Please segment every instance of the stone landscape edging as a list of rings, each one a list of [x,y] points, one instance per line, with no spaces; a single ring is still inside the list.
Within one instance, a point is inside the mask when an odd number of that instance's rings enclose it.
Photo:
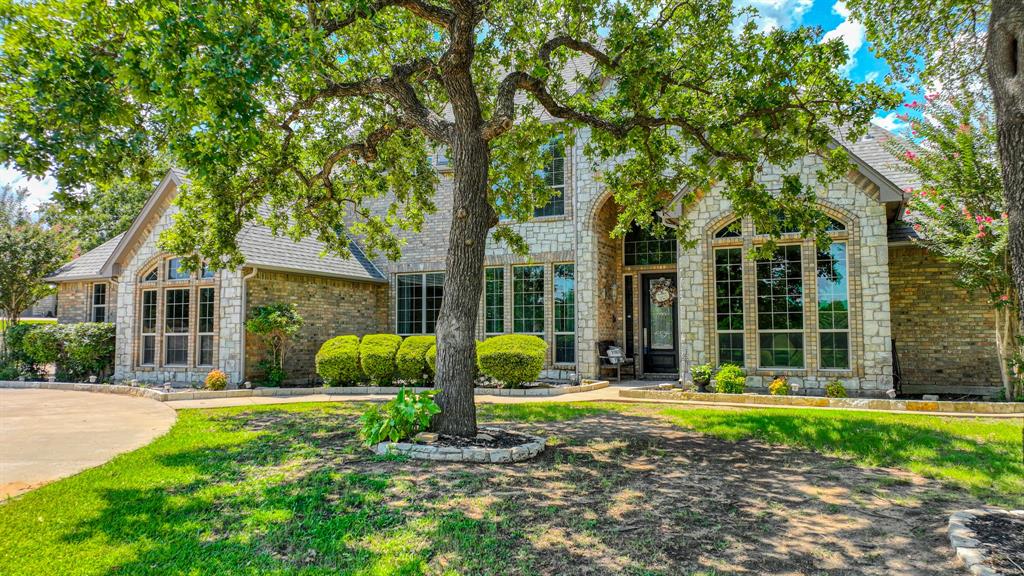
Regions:
[[[46,389],[106,393],[143,397],[163,402],[183,400],[194,400],[253,397],[281,397],[315,395],[341,396],[350,395],[396,395],[402,387],[386,386],[271,388],[238,389],[215,391],[197,390],[165,392],[155,388],[138,387],[110,384],[73,383],[59,382],[20,381],[0,381],[0,388],[21,389]],[[474,393],[479,396],[485,395],[519,397],[548,397],[593,391],[610,386],[608,381],[594,381],[589,383],[573,386],[554,388],[509,389],[487,388],[475,388]],[[420,392],[432,389],[424,387],[411,387],[411,391]]]
[[[960,559],[975,576],[1002,576],[1002,573],[984,564],[987,558],[985,549],[981,547],[981,542],[975,539],[976,534],[966,525],[972,520],[980,516],[995,514],[1007,514],[1024,518],[1024,510],[1005,510],[997,508],[978,508],[954,512],[950,517],[948,523],[948,535],[951,545]]]
[[[381,442],[371,448],[378,455],[400,454],[417,459],[454,462],[492,463],[505,463],[525,461],[538,455],[545,449],[546,439],[537,436],[522,434],[531,440],[527,443],[510,448],[456,447],[436,446],[406,442]],[[497,431],[500,429],[488,427],[480,427],[480,432]]]
[[[1024,414],[1024,403],[1017,402],[937,401],[885,399],[871,398],[835,398],[804,396],[776,396],[756,394],[739,394],[705,393],[660,389],[656,387],[619,390],[619,396],[623,398],[640,399],[694,401],[713,403],[722,403],[775,406],[817,407],[918,412],[933,412],[1010,415]]]

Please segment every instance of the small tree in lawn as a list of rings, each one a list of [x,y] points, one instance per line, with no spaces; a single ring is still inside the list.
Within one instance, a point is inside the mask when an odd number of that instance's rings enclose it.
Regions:
[[[585,155],[601,168],[602,183],[623,209],[615,233],[622,235],[635,223],[665,233],[655,216],[685,186],[684,209],[713,185],[765,229],[779,231],[778,212],[809,234],[823,233],[827,220],[814,205],[816,186],[844,176],[851,168],[843,151],[833,146],[831,126],[845,126],[853,136],[862,133],[876,109],[895,106],[895,96],[874,84],[857,85],[839,73],[848,57],[840,39],[823,42],[820,29],[760,31],[749,10],[736,10],[731,0],[688,1],[618,0],[567,2],[560,0],[151,0],[144,3],[94,0],[40,0],[7,5],[0,34],[0,163],[11,162],[32,175],[52,171],[63,189],[122,174],[161,158],[189,171],[191,183],[179,193],[176,225],[161,237],[168,252],[192,255],[189,262],[243,263],[235,238],[246,222],[259,221],[292,238],[315,235],[329,250],[347,257],[354,236],[368,249],[397,259],[401,250],[400,230],[418,232],[434,206],[437,174],[427,157],[445,148],[453,170],[443,297],[437,322],[436,384],[441,411],[432,424],[438,432],[465,437],[477,434],[473,390],[476,328],[487,240],[505,242],[520,254],[528,249],[511,224],[526,221],[555,194],[541,176],[554,146],[571,146],[578,134],[586,137]],[[769,190],[757,177],[766,165],[788,168],[809,153],[821,156],[818,184],[805,183],[797,173],[784,178],[781,189]],[[380,213],[372,208],[386,197],[390,208]]]
[[[46,275],[52,273],[69,259],[71,255],[69,243],[60,229],[44,227],[31,219],[26,206],[26,191],[14,189],[4,184],[0,189],[0,317],[6,317],[11,324],[17,324],[21,313],[39,299],[54,291],[45,279]]]
[[[914,192],[905,217],[922,236],[921,244],[956,266],[958,284],[972,292],[983,294],[995,311],[995,340],[999,354],[1002,382],[1006,397],[1011,399],[1024,394],[1019,376],[1010,373],[1018,350],[1019,326],[1017,309],[1020,305],[1019,294],[1014,283],[1008,245],[1009,225],[996,149],[996,131],[987,111],[969,96],[950,101],[939,100],[937,95],[930,95],[926,104],[910,104],[914,108],[922,107],[924,121],[911,121],[911,132],[901,141],[892,141],[893,151],[919,180],[922,186]]]
[[[246,330],[259,338],[261,343],[267,351],[267,357],[259,364],[264,371],[264,378],[267,384],[273,386],[280,386],[286,376],[284,369],[285,356],[291,339],[301,328],[303,324],[303,319],[298,313],[295,304],[276,303],[270,305],[254,307],[251,312],[250,317],[246,322]]]

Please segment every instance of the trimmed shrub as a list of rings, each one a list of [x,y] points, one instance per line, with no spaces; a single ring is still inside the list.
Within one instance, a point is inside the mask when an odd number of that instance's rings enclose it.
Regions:
[[[396,356],[403,337],[391,334],[372,334],[363,337],[359,347],[360,352],[359,357],[363,373],[376,385],[390,385],[394,379],[396,370]]]
[[[432,335],[407,336],[402,342],[396,356],[396,368],[398,377],[407,382],[423,382],[429,380],[433,373],[433,368],[428,366],[426,355],[431,348],[435,348],[435,363],[436,361],[436,337]]]
[[[437,348],[435,344],[428,349],[425,354],[425,361],[429,369],[432,376],[436,375]]]
[[[63,356],[63,342],[65,338],[65,325],[57,324],[49,324],[37,328],[26,333],[23,340],[23,350],[32,363],[38,365],[56,363]]]
[[[477,363],[480,371],[485,375],[501,381],[507,388],[516,388],[525,383],[535,381],[542,371],[548,343],[536,336],[516,334],[509,334],[490,338],[477,344]]]
[[[847,392],[841,381],[837,380],[833,380],[826,385],[825,392],[826,397],[833,398],[847,398],[848,396]]]
[[[327,341],[322,345],[315,358],[316,373],[323,379],[325,386],[347,386],[354,385],[364,379],[364,375],[360,365],[360,344],[359,337],[354,335],[338,336]]]
[[[212,390],[217,391],[226,389],[228,384],[228,377],[222,370],[212,370],[207,375],[205,381],[205,388],[208,390]]]
[[[15,365],[29,370],[33,369],[35,363],[30,355],[25,351],[24,337],[41,325],[25,322],[21,322],[17,324],[9,326],[4,330],[4,346],[6,347],[7,361]]]
[[[719,369],[715,378],[717,393],[740,394],[744,393],[745,387],[746,375],[743,369],[733,364],[724,364]]]
[[[772,380],[768,388],[770,395],[789,395],[791,391],[791,388],[786,377],[783,375]]]
[[[58,369],[72,379],[83,379],[89,376],[104,377],[112,373],[115,348],[115,328],[113,323],[79,323],[68,325],[67,330],[68,334],[64,343],[64,352],[66,357],[63,362],[58,362]]]

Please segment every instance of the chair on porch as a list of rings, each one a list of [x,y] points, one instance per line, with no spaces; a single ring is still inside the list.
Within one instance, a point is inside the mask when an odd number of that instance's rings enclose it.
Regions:
[[[616,373],[616,381],[621,381],[622,373],[623,369],[631,373],[634,380],[637,376],[635,358],[631,356],[626,356],[624,350],[621,356],[609,356],[609,348],[615,346],[614,341],[608,340],[598,341],[599,373],[599,378],[601,371],[608,369],[613,369]]]

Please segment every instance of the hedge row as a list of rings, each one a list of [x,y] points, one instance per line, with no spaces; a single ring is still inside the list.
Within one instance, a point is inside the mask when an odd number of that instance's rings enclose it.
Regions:
[[[115,329],[113,323],[78,323],[74,324],[20,324],[8,328],[6,335],[9,357],[29,372],[39,372],[45,365],[56,364],[56,379],[64,381],[84,381],[92,375],[102,379],[113,372],[115,345]]]
[[[436,370],[437,350],[435,336],[410,336],[404,339],[393,334],[373,334],[361,338],[353,335],[339,336],[325,342],[316,356],[316,370],[327,386],[349,386],[368,381],[376,385],[388,385],[397,380],[420,384],[430,383]],[[477,343],[477,367],[481,373],[500,381],[507,387],[517,387],[537,379],[543,367],[547,346],[544,340],[535,336],[521,335],[502,335]]]

